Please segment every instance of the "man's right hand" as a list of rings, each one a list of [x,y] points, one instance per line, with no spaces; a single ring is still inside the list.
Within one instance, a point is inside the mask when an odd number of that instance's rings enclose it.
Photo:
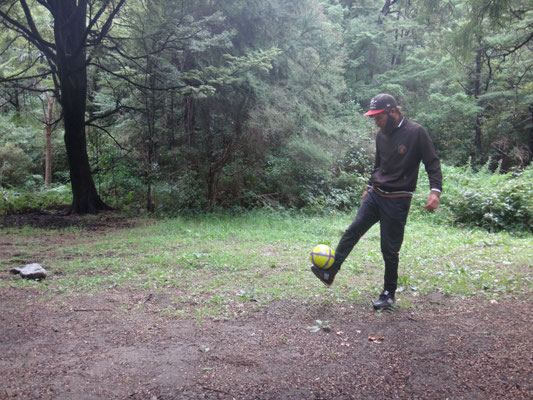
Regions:
[[[431,211],[435,210],[439,207],[440,203],[440,193],[435,191],[431,191],[429,197],[428,195],[428,199],[427,203],[424,208],[429,211]]]

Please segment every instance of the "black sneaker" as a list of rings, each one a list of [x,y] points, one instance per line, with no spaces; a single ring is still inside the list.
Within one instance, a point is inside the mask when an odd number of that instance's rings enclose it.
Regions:
[[[391,308],[395,301],[394,296],[395,295],[386,290],[384,290],[380,295],[378,300],[377,301],[373,303],[373,308],[376,310],[380,310],[387,309]]]
[[[335,273],[329,272],[329,270],[324,270],[317,267],[313,265],[311,268],[312,271],[318,279],[322,282],[328,287],[333,283],[335,277]]]

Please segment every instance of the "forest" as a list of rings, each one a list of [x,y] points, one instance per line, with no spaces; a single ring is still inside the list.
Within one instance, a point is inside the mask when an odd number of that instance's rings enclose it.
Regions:
[[[371,119],[363,116],[372,97],[383,92],[396,96],[406,116],[427,128],[447,173],[444,190],[471,189],[470,197],[463,192],[454,207],[465,212],[455,220],[489,221],[492,227],[509,224],[531,230],[531,162],[533,147],[533,5],[530,0],[248,0],[3,0],[0,4],[0,167],[1,213],[14,213],[63,201],[70,205],[70,212],[81,214],[116,208],[167,215],[212,210],[241,210],[264,207],[317,211],[346,210],[357,205],[374,161],[375,128]],[[479,192],[496,196],[490,204],[480,205]],[[495,224],[498,204],[508,221]],[[421,176],[418,191],[426,191],[427,179]],[[482,187],[489,180],[500,189]]]
[[[533,399],[533,359],[531,355],[533,283],[533,0],[0,0],[0,377],[0,399],[126,399],[139,400],[240,399]],[[319,244],[334,247],[353,220],[374,167],[377,129],[373,119],[363,115],[379,92],[396,97],[404,115],[427,129],[442,164],[443,188],[438,209],[424,209],[431,188],[422,163],[409,211],[394,297],[383,289],[384,273],[381,223],[362,235],[339,271],[320,274],[309,254]],[[373,306],[384,295],[389,307]]]

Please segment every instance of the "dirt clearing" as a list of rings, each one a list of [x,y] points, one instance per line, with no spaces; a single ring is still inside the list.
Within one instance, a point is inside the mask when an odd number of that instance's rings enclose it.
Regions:
[[[0,399],[363,399],[533,399],[533,354],[531,350],[532,322],[531,294],[492,302],[481,298],[449,298],[437,293],[413,299],[409,307],[399,308],[393,313],[376,314],[369,304],[319,303],[300,301],[278,301],[262,307],[260,303],[243,304],[242,312],[229,319],[209,319],[177,318],[164,312],[165,306],[178,298],[172,289],[149,290],[105,289],[92,295],[56,296],[50,291],[38,291],[34,287],[12,284],[17,279],[4,268],[0,271]],[[88,225],[73,217],[72,222],[94,231],[131,226],[127,220],[104,219],[105,224]],[[10,252],[9,235],[0,240],[6,255]],[[53,249],[52,238],[44,237],[43,243]]]
[[[497,303],[466,301],[422,307],[423,300],[413,309],[380,315],[363,306],[337,305],[318,308],[311,304],[277,303],[235,319],[197,322],[167,318],[146,308],[144,303],[127,293],[115,292],[55,301],[27,290],[8,287],[0,292],[0,373],[2,377],[0,397],[5,399],[322,399],[442,398],[467,399],[527,399],[533,396],[533,363],[530,343],[532,312],[526,303],[510,300]],[[318,332],[312,332],[318,318],[323,321]]]

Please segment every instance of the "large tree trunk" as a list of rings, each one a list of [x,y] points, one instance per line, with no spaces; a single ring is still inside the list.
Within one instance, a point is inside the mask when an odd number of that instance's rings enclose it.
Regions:
[[[65,133],[64,137],[69,165],[73,199],[70,212],[78,214],[93,213],[110,208],[99,197],[91,174],[87,151],[85,120],[87,89],[86,53],[84,33],[86,25],[87,0],[77,1],[69,0],[69,1],[56,2],[54,29],[55,41],[57,48],[57,60],[61,93],[61,103],[63,111]]]

